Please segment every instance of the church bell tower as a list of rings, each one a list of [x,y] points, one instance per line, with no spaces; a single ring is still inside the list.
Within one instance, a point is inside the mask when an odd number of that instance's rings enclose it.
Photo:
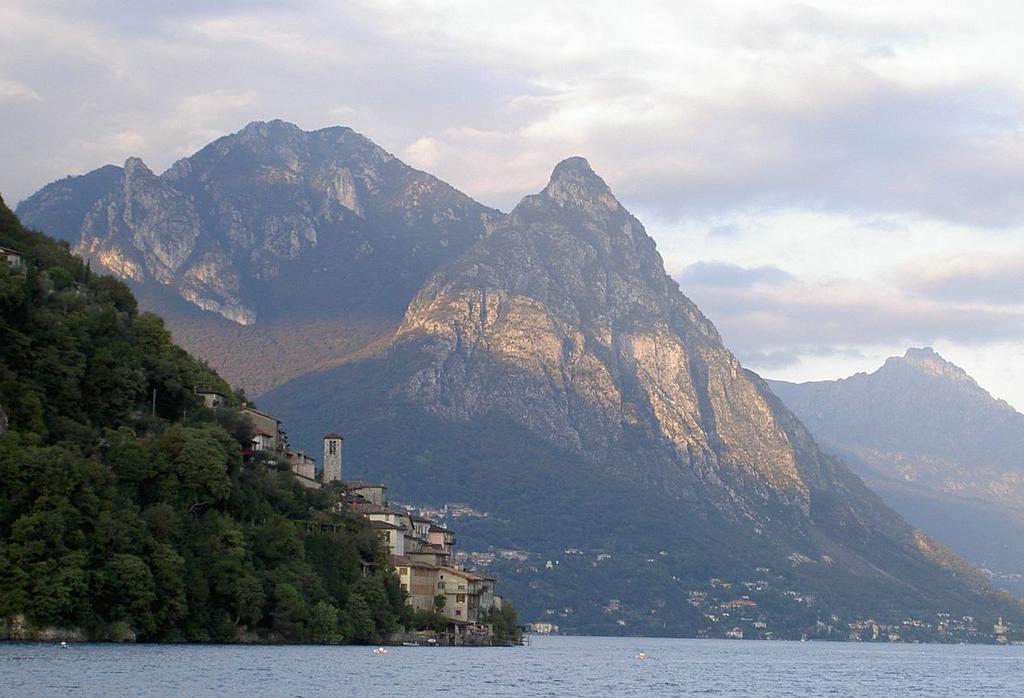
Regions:
[[[342,460],[343,438],[339,433],[332,432],[327,434],[323,438],[323,473],[322,480],[324,484],[335,481],[340,481],[342,476]]]

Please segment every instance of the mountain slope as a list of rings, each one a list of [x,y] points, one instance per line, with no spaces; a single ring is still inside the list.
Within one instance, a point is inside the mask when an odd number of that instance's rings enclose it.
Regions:
[[[765,610],[785,605],[784,591],[818,596],[822,606],[801,612],[770,613],[792,633],[808,618],[827,610],[847,616],[916,614],[940,607],[991,609],[1000,602],[983,592],[970,568],[902,521],[837,460],[821,453],[808,433],[756,375],[744,370],[723,345],[713,326],[666,275],[653,241],[584,160],[576,157],[558,164],[546,189],[525,199],[460,258],[438,269],[413,300],[395,337],[382,355],[295,380],[265,396],[267,407],[310,428],[291,435],[312,445],[318,431],[341,425],[353,446],[347,461],[365,475],[389,482],[398,496],[437,500],[446,492],[489,512],[490,516],[460,529],[498,544],[532,550],[544,566],[506,565],[503,581],[521,592],[527,616],[567,605],[564,623],[579,630],[678,633],[719,632],[688,594],[704,592],[714,576],[746,581],[771,574],[773,590],[758,601]],[[579,567],[575,558],[548,565],[571,550],[611,554],[616,563]],[[611,599],[632,614],[626,626],[601,607]]]
[[[165,315],[177,338],[206,359],[255,392],[305,371],[337,363],[393,330],[412,296],[438,265],[461,254],[484,233],[487,222],[498,215],[430,175],[412,169],[359,134],[340,126],[307,133],[286,122],[254,122],[239,132],[217,140],[157,176],[139,158],[130,158],[123,168],[107,168],[52,184],[21,203],[17,212],[28,225],[52,227],[74,242],[79,253],[133,285],[146,307]],[[259,359],[239,370],[233,361],[237,353]]]
[[[988,393],[959,368],[928,348],[908,350],[904,357],[893,357],[872,374],[859,373],[846,379],[799,384],[770,381],[770,385],[826,448],[841,455],[897,510],[969,558],[1004,574],[1024,574],[1024,554],[1016,541],[1024,527],[1024,416]]]

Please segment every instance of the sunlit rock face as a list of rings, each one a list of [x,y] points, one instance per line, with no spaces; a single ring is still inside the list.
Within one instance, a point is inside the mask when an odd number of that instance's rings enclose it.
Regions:
[[[794,444],[765,395],[761,381],[745,371],[723,346],[716,330],[665,272],[654,242],[582,158],[572,158],[557,165],[545,190],[524,200],[461,258],[434,274],[410,305],[395,343],[419,346],[432,360],[396,390],[449,420],[469,420],[498,409],[546,439],[677,494],[710,496],[732,515],[758,517],[760,506],[772,501],[809,513],[811,490],[827,479],[811,446]]]

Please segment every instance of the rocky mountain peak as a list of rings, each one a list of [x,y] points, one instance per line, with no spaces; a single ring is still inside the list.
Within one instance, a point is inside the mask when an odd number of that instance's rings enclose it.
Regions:
[[[276,119],[269,121],[253,121],[247,124],[238,134],[244,137],[266,139],[275,136],[294,136],[302,133],[301,129],[294,124],[280,119]]]
[[[152,170],[148,167],[140,157],[134,156],[128,158],[125,162],[123,169],[125,177],[129,178],[136,175],[144,175],[152,176],[153,174]]]
[[[903,357],[892,357],[886,361],[886,366],[890,369],[901,367],[910,368],[930,376],[966,382],[973,384],[973,379],[961,368],[950,362],[930,347],[917,348],[911,347],[906,352]]]
[[[538,196],[544,200],[556,203],[560,206],[588,209],[597,206],[614,211],[622,208],[603,179],[595,173],[586,159],[578,156],[568,158],[562,161],[554,168],[548,184]]]

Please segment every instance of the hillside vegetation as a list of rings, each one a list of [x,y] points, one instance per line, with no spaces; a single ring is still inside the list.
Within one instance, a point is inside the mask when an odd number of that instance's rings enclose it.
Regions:
[[[361,518],[331,511],[332,491],[304,491],[289,474],[259,463],[242,465],[240,445],[251,439],[248,424],[233,407],[210,411],[197,404],[191,388],[200,383],[231,395],[230,387],[212,370],[173,344],[160,318],[137,311],[135,299],[123,283],[94,273],[66,245],[24,228],[0,200],[0,245],[18,250],[26,263],[19,270],[0,263],[0,407],[8,417],[8,432],[0,437],[0,613],[7,629],[27,638],[57,627],[89,638],[182,641],[284,640],[289,641],[373,641],[394,628],[405,611],[403,594],[372,531]]]

